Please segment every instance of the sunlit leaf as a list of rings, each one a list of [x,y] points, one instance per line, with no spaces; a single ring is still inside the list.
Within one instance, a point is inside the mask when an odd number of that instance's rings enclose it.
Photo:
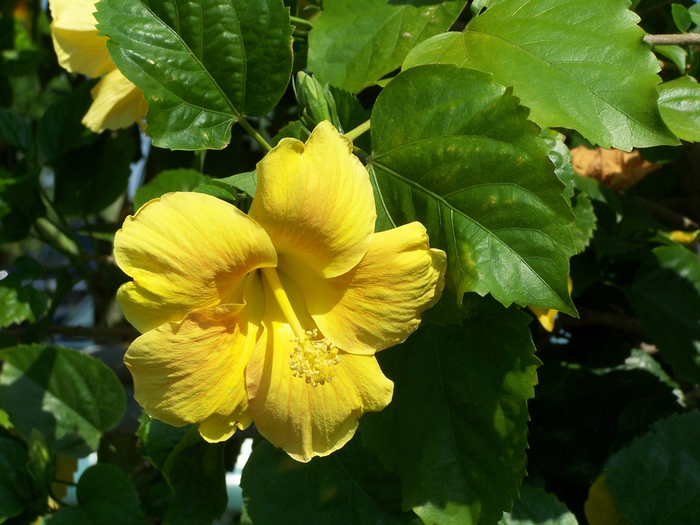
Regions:
[[[438,0],[427,2],[412,0],[403,1],[381,0],[335,0],[326,2],[322,14],[315,22],[309,37],[308,67],[321,81],[357,93],[400,66],[410,49],[420,42],[445,31],[450,27],[465,6],[465,0]]]
[[[44,435],[60,454],[71,457],[81,457],[97,450],[102,433],[116,425],[120,420],[125,409],[126,403],[123,387],[114,373],[101,362],[93,358],[67,348],[34,345],[9,348],[0,351],[0,356],[5,362],[0,379],[0,405],[8,413],[11,422],[27,440],[33,428],[37,429]]]
[[[700,141],[700,86],[694,78],[689,76],[684,76],[658,85],[659,97],[659,106],[663,119],[672,131],[680,138],[687,141]]]
[[[448,285],[456,292],[459,303],[465,292],[489,293],[505,305],[513,303],[551,308],[576,315],[567,290],[568,259],[574,252],[572,236],[567,225],[574,217],[562,193],[564,186],[554,173],[554,167],[548,156],[551,148],[539,137],[540,129],[527,119],[528,112],[508,90],[491,82],[489,76],[479,72],[450,65],[426,65],[405,71],[389,84],[378,98],[372,114],[372,154],[368,161],[377,206],[378,228],[383,229],[418,220],[426,226],[432,246],[445,250],[448,256]]]
[[[156,146],[177,149],[223,148],[230,140],[232,124],[244,115],[263,116],[275,106],[284,92],[290,78],[292,66],[291,31],[289,12],[281,0],[195,0],[183,3],[170,0],[103,0],[97,4],[98,30],[110,37],[107,45],[112,59],[124,75],[142,90],[149,106],[147,131]]]
[[[658,62],[647,44],[642,41],[644,33],[636,24],[640,19],[628,9],[629,0],[503,0],[491,3],[483,13],[470,21],[463,34],[449,33],[427,41],[415,48],[407,58],[403,68],[431,62],[447,62],[492,73],[495,81],[505,86],[514,86],[514,92],[532,112],[530,118],[543,127],[564,127],[576,129],[591,142],[606,148],[614,147],[628,151],[635,147],[646,147],[677,144],[678,140],[664,123],[657,109]]]
[[[515,502],[511,513],[506,513],[498,525],[578,525],[577,519],[566,506],[558,501],[555,495],[547,493],[544,490],[525,485],[520,489],[521,497]]]

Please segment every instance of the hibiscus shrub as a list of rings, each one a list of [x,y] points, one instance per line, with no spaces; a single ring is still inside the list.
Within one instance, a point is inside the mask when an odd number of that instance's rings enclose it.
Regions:
[[[700,4],[685,0],[442,0],[47,0],[5,0],[0,13],[0,523],[208,525],[212,523],[282,524],[683,525],[700,522],[700,243],[700,85]]]

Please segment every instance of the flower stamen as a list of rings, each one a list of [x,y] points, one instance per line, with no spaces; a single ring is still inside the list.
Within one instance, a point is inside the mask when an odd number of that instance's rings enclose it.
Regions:
[[[304,330],[292,307],[275,268],[266,267],[261,269],[262,274],[265,278],[287,321],[291,327],[296,337],[290,341],[297,344],[290,354],[290,366],[294,377],[303,378],[306,383],[314,387],[331,382],[336,373],[336,367],[340,362],[337,347],[321,335],[317,329],[310,331]]]

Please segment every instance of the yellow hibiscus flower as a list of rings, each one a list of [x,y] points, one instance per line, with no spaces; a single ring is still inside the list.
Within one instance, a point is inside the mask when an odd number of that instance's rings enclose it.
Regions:
[[[97,35],[96,22],[94,15],[96,0],[48,0],[52,16],[51,30],[54,46],[60,65],[68,71],[82,74],[95,78],[105,75],[91,91],[94,101],[82,121],[84,125],[98,134],[106,129],[113,130],[128,127],[144,118],[148,108],[141,91],[121,74],[109,57],[105,43],[108,38]]]
[[[403,341],[419,326],[421,313],[438,301],[444,284],[446,253],[428,247],[426,229],[417,221],[389,231],[374,233],[376,215],[373,192],[366,169],[352,153],[352,143],[325,121],[316,128],[306,143],[285,138],[257,165],[258,187],[249,215],[216,198],[198,193],[172,193],[146,203],[116,234],[114,248],[117,265],[135,280],[122,286],[117,297],[127,319],[143,333],[129,348],[124,359],[134,378],[135,397],[149,415],[175,426],[198,422],[201,435],[210,442],[222,441],[254,421],[261,435],[299,461],[330,454],[351,439],[364,412],[382,410],[392,399],[393,383],[383,375],[373,354]]]

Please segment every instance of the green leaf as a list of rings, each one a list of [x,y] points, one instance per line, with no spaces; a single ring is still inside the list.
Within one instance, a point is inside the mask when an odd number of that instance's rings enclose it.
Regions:
[[[700,325],[697,321],[700,317],[700,262],[695,254],[682,247],[660,247],[653,250],[656,265],[642,269],[631,286],[625,290],[625,294],[643,326],[658,348],[664,360],[673,367],[674,371],[683,377],[695,383],[700,382]]]
[[[20,324],[25,321],[34,322],[46,311],[48,307],[49,299],[47,295],[30,285],[22,286],[21,283],[8,282],[10,278],[0,280],[0,327],[4,328],[14,324]]]
[[[696,522],[700,512],[700,479],[697,474],[700,470],[700,442],[697,438],[700,433],[700,411],[694,410],[681,415],[673,415],[655,424],[651,432],[633,441],[630,446],[611,457],[605,468],[607,485],[621,513],[632,525],[685,525]]]
[[[139,450],[143,456],[151,461],[158,469],[162,470],[171,452],[190,430],[190,426],[180,427],[174,427],[158,420],[153,419],[144,412],[139,419],[140,426],[136,433],[139,439],[138,446]]]
[[[32,125],[29,120],[16,115],[5,108],[0,108],[0,143],[5,142],[11,146],[28,153],[32,145],[33,137]]]
[[[161,172],[146,184],[135,191],[133,203],[135,211],[141,208],[146,202],[159,197],[169,192],[185,191],[191,191],[195,188],[202,185],[211,183],[212,179],[209,177],[191,169],[176,169]]]
[[[87,81],[70,93],[66,95],[48,108],[37,124],[37,141],[40,153],[48,163],[66,152],[91,144],[96,141],[99,136],[91,131],[82,124],[82,119],[90,107],[93,101],[90,91],[98,81]]]
[[[24,345],[0,350],[0,356],[5,362],[0,379],[0,405],[9,414],[10,420],[24,438],[29,438],[32,429],[37,429],[47,438],[59,454],[70,457],[81,457],[97,450],[102,433],[119,423],[126,406],[125,394],[120,382],[114,373],[100,361],[67,348],[34,345],[29,347]]]
[[[362,447],[358,436],[338,451],[327,457],[318,458],[309,463],[299,463],[289,457],[285,452],[262,439],[255,447],[244,469],[241,484],[248,514],[256,525],[295,525],[305,523],[396,525],[403,524],[422,525],[421,520],[412,512],[403,512],[401,508],[401,486],[397,477],[385,471],[377,458],[367,449]]]
[[[107,464],[97,464],[87,469],[81,476],[77,486],[77,497],[79,505],[76,509],[64,507],[49,521],[50,525],[146,525],[142,512],[138,494],[133,484],[127,475],[117,467]]]
[[[518,497],[518,488],[525,473],[527,441],[527,400],[533,397],[538,363],[528,326],[531,317],[517,310],[501,310],[501,315],[464,320],[464,327],[450,325],[444,328],[425,324],[404,343],[377,356],[383,371],[395,382],[393,402],[380,413],[365,414],[360,423],[363,441],[375,449],[383,463],[402,478],[403,508],[413,508],[426,523],[483,525],[496,523]]]
[[[558,177],[567,186],[563,193],[567,199],[571,199],[574,194],[573,181],[576,175],[573,169],[571,153],[565,142],[566,138],[562,133],[546,128],[540,133],[540,137],[548,144],[551,149],[548,156],[554,165],[555,169],[555,173]]]
[[[577,519],[566,506],[558,501],[555,495],[547,493],[543,490],[525,485],[520,489],[521,495],[520,499],[515,502],[511,514],[505,513],[498,525],[578,525]]]
[[[202,439],[197,428],[192,426],[187,434],[178,444],[169,456],[163,467],[163,473],[173,491],[173,498],[166,514],[164,522],[173,525],[207,524],[220,517],[226,508],[228,498],[226,488],[224,458],[224,443],[210,444]]]
[[[679,4],[672,4],[672,16],[675,24],[679,31],[683,32],[681,33],[687,32],[690,27],[692,22],[691,17],[688,10],[683,6]]]
[[[28,460],[27,451],[17,440],[0,435],[0,524],[9,518],[20,515],[27,507],[32,496],[30,479],[26,468]]]
[[[257,175],[255,169],[254,171],[237,174],[229,177],[217,180],[217,182],[226,184],[244,192],[251,197],[255,197],[257,185]]]
[[[456,292],[459,303],[464,293],[491,294],[505,306],[513,303],[551,308],[576,316],[567,288],[568,259],[574,252],[572,236],[567,225],[574,217],[562,193],[564,186],[554,173],[548,154],[551,148],[539,138],[540,129],[527,119],[528,110],[520,106],[509,90],[491,82],[489,75],[449,65],[427,65],[410,69],[397,76],[379,96],[372,114],[372,154],[367,162],[375,192],[379,230],[418,220],[427,227],[431,245],[446,251],[448,258],[448,285]]]
[[[183,3],[166,0],[103,0],[97,4],[98,31],[110,37],[107,45],[111,58],[125,76],[141,89],[149,106],[147,131],[155,146],[173,149],[195,150],[205,148],[222,149],[230,140],[232,123],[244,116],[263,116],[275,106],[286,89],[292,70],[291,26],[288,11],[281,0],[193,0]]]
[[[672,131],[683,140],[696,142],[700,140],[700,86],[695,79],[689,76],[684,76],[658,85],[659,97],[659,106],[663,119]]]
[[[391,0],[336,0],[325,4],[323,13],[315,22],[309,37],[308,67],[318,77],[319,81],[356,93],[399,67],[411,48],[423,41],[448,29],[456,19],[465,6],[465,0],[437,0],[429,2],[414,0],[396,2]]]
[[[293,121],[279,130],[278,134],[272,139],[272,145],[276,146],[282,139],[287,137],[296,139],[304,142],[310,137],[310,132],[306,128],[301,121]]]
[[[687,9],[692,22],[696,25],[700,25],[700,5],[696,4]]]
[[[2,166],[0,168],[0,244],[22,240],[27,237],[35,220],[44,215],[46,211],[38,190],[38,176],[34,174],[22,176],[15,179],[5,179]]]
[[[666,46],[654,46],[653,50],[657,53],[667,58],[672,61],[674,65],[676,65],[679,71],[686,71],[686,67],[688,60],[688,50],[684,47],[676,45],[668,45]]]
[[[54,205],[65,214],[81,216],[100,212],[115,201],[126,189],[131,172],[130,165],[138,151],[137,137],[132,128],[111,133],[104,133],[93,143],[75,150],[71,150],[54,159],[52,163],[55,174],[55,190]]]
[[[576,253],[581,253],[588,247],[596,229],[597,218],[591,200],[586,193],[580,192],[574,197],[573,204],[573,209],[576,219],[569,225],[573,235]]]
[[[532,112],[530,118],[543,127],[565,127],[575,129],[591,142],[606,148],[614,147],[628,151],[635,147],[678,144],[678,140],[666,127],[657,109],[658,62],[643,39],[644,33],[636,24],[640,19],[628,9],[629,0],[503,0],[491,6],[482,14],[472,19],[462,35],[450,33],[419,45],[407,58],[403,69],[427,62],[447,62],[492,73],[495,81],[505,86],[514,86],[514,92]]]

